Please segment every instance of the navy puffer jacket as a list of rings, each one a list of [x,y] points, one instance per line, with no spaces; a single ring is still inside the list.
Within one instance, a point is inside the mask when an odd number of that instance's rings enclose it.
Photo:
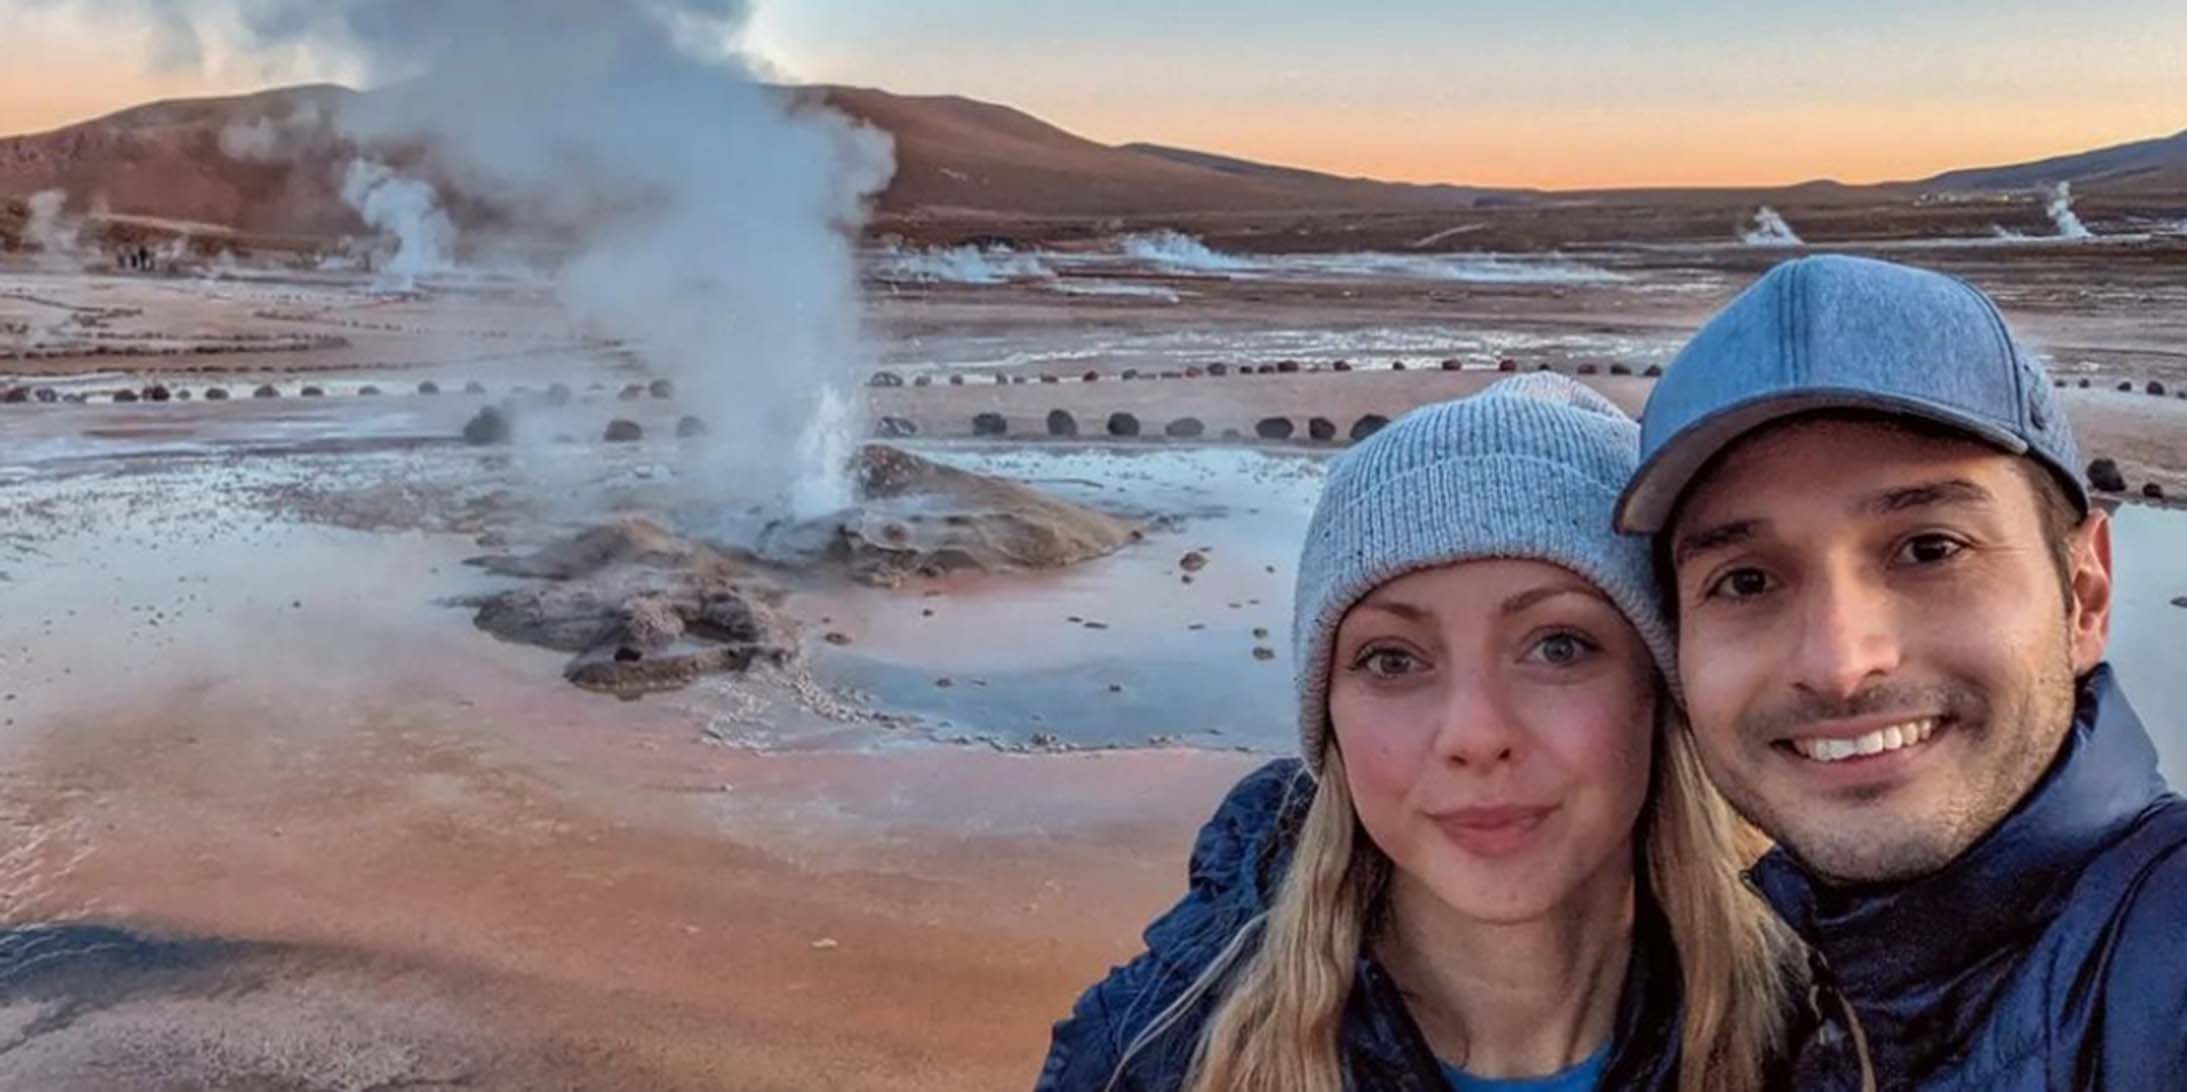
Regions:
[[[1207,995],[1116,1072],[1133,1040],[1195,980],[1233,936],[1266,909],[1287,867],[1314,785],[1297,758],[1272,762],[1242,779],[1199,833],[1191,856],[1188,893],[1144,932],[1147,951],[1084,993],[1069,1017],[1057,1023],[1036,1092],[1163,1092],[1183,1087],[1196,1045],[1220,998]],[[1676,1086],[1680,976],[1667,927],[1642,882],[1632,955],[1621,998],[1611,1058],[1601,1087],[1610,1089],[1652,1089]],[[1362,954],[1338,1033],[1348,1089],[1442,1091],[1448,1084],[1392,981],[1370,957]]]
[[[1816,1006],[1791,1078],[1797,1090],[2142,1090],[2187,1089],[2187,852],[2187,802],[2166,790],[2149,737],[2106,667],[2099,667],[2081,685],[2072,731],[2046,775],[2006,820],[1940,872],[1901,885],[1845,888],[1823,885],[1779,850],[1752,873],[1767,898],[1816,951]]]

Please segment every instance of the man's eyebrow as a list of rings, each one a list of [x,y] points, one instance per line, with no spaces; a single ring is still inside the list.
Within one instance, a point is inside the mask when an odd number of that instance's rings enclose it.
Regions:
[[[1764,521],[1757,519],[1740,519],[1719,524],[1681,536],[1676,540],[1672,553],[1673,567],[1681,566],[1696,556],[1748,542],[1755,538],[1764,525]]]
[[[1985,507],[1994,503],[1995,496],[1988,490],[1968,479],[1945,479],[1877,492],[1857,501],[1851,509],[1853,515],[1885,515],[1919,508],[1943,506],[1972,506]]]

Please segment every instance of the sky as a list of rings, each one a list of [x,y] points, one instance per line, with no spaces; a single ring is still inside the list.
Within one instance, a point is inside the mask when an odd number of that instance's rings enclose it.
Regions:
[[[998,101],[1100,142],[1152,141],[1314,169],[1398,180],[1564,188],[1671,185],[1774,185],[1827,177],[1855,183],[1921,177],[1948,169],[2036,158],[2187,130],[2187,2],[2126,0],[2085,7],[2004,0],[1689,2],[1627,0],[1356,0],[1348,5],[1287,0],[757,0],[746,44],[785,78]],[[59,0],[0,0],[11,53],[0,73],[0,134],[45,129],[152,98],[246,90],[276,82],[354,76],[316,58],[211,55],[203,67],[165,66],[150,28]]]

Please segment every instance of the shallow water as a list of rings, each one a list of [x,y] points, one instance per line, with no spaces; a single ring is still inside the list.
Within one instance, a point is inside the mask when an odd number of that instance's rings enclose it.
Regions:
[[[2113,553],[2117,595],[2111,639],[2111,658],[2124,687],[2156,741],[2167,774],[2176,786],[2187,785],[2187,670],[2187,609],[2170,605],[2170,599],[2187,595],[2187,512],[2127,504],[2114,516]]]

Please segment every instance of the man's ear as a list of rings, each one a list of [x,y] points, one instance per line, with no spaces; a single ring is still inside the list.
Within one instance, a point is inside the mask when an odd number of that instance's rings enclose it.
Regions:
[[[2113,589],[2110,519],[2108,513],[2094,508],[2083,523],[2068,535],[2067,606],[2073,670],[2076,676],[2086,673],[2104,659],[2107,648]]]

